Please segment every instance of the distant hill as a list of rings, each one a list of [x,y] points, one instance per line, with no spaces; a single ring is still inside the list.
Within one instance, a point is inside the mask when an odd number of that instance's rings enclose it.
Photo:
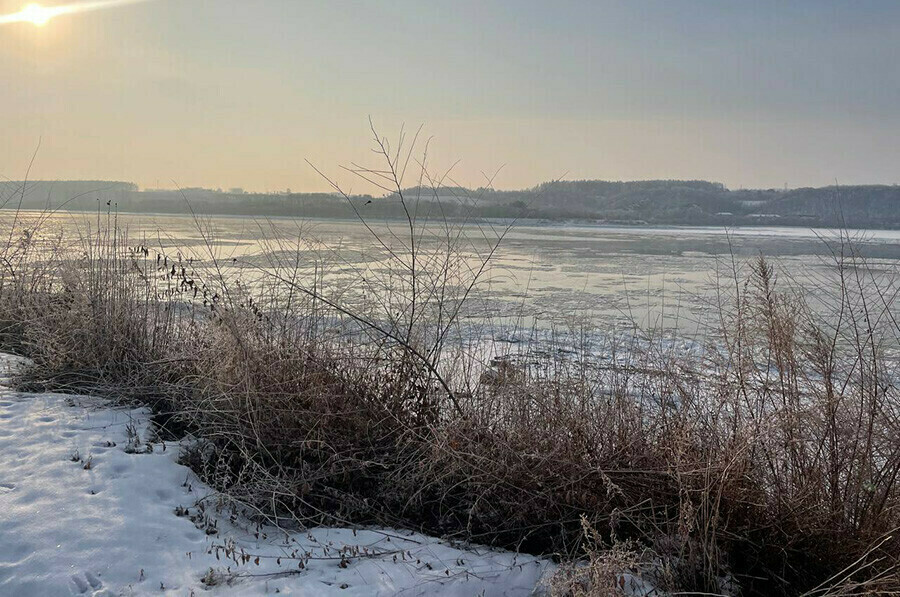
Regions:
[[[552,220],[587,220],[601,223],[679,225],[736,225],[841,226],[861,228],[900,228],[900,186],[869,185],[792,189],[730,190],[718,182],[666,180],[622,182],[585,180],[545,183],[530,189],[507,191],[453,187],[404,189],[404,196],[420,217],[465,217],[522,218]],[[13,181],[0,184],[0,208],[88,210],[109,209],[139,213],[194,213],[267,217],[355,217],[354,208],[366,216],[381,218],[403,217],[403,211],[397,196],[354,195],[350,204],[342,197],[325,193],[251,193],[194,188],[179,190],[140,190],[133,183],[113,181],[36,181],[25,184]]]
[[[0,182],[0,207],[13,208],[21,207],[27,209],[58,209],[62,207],[82,209],[88,206],[95,210],[100,199],[106,200],[122,198],[139,191],[137,185],[128,182],[112,181],[29,181],[25,183],[18,181]]]

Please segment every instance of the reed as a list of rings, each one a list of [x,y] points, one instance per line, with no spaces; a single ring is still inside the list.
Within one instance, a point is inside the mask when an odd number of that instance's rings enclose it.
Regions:
[[[709,349],[693,357],[675,356],[657,341],[637,344],[610,365],[600,366],[586,349],[525,364],[510,358],[486,364],[459,337],[461,321],[507,232],[481,223],[474,238],[457,220],[422,221],[415,210],[423,197],[404,196],[404,178],[411,162],[416,168],[418,194],[447,185],[427,172],[427,150],[415,157],[416,138],[393,147],[376,135],[374,144],[385,165],[379,169],[349,168],[353,174],[378,183],[407,216],[400,227],[381,229],[355,210],[372,235],[372,260],[348,264],[297,229],[291,239],[270,222],[264,257],[225,259],[207,221],[195,215],[200,247],[174,253],[145,238],[133,239],[106,205],[74,238],[48,229],[49,216],[3,211],[5,244],[0,275],[0,345],[35,361],[18,382],[23,389],[86,392],[152,405],[161,434],[193,434],[199,441],[184,449],[183,460],[228,498],[279,525],[350,524],[399,525],[464,540],[553,555],[568,563],[550,585],[556,594],[609,595],[622,593],[624,572],[669,591],[759,595],[878,595],[899,593],[897,528],[900,524],[900,410],[890,349],[898,342],[890,295],[843,235],[834,247],[834,278],[822,286],[830,309],[815,305],[763,256],[719,280],[719,326],[709,337]]]

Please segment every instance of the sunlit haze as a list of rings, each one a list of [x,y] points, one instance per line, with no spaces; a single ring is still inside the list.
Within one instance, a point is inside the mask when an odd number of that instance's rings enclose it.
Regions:
[[[0,0],[0,111],[4,116],[0,176],[22,178],[40,141],[31,177],[51,179],[110,179],[132,181],[143,187],[199,186],[264,190],[322,190],[327,188],[305,159],[340,177],[339,164],[370,160],[369,116],[386,136],[394,136],[402,124],[432,136],[432,162],[438,169],[459,161],[452,174],[458,183],[478,187],[487,173],[504,166],[494,183],[500,188],[523,188],[557,177],[620,180],[667,178],[717,180],[733,188],[900,182],[900,34],[900,4],[892,0],[824,0],[719,2],[666,0],[552,2],[508,1],[369,2],[285,0],[177,0],[40,3]]]
[[[0,25],[18,23],[30,23],[39,27],[46,25],[53,17],[64,15],[97,10],[145,1],[148,0],[98,0],[48,6],[43,6],[37,3],[26,4],[20,11],[7,14],[0,15]]]

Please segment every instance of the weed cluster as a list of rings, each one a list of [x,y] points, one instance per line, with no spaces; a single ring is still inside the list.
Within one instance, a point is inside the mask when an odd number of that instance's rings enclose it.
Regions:
[[[900,592],[897,572],[900,517],[900,408],[891,353],[897,338],[891,296],[844,238],[836,246],[828,310],[778,282],[777,270],[763,258],[720,283],[719,326],[702,356],[676,358],[652,342],[603,368],[584,351],[529,367],[509,360],[491,370],[458,338],[463,311],[507,232],[474,222],[422,221],[415,211],[421,197],[406,197],[403,182],[416,142],[393,149],[376,135],[384,169],[350,168],[351,172],[381,186],[406,214],[403,230],[379,229],[356,212],[373,237],[371,260],[350,266],[337,255],[312,250],[300,229],[294,243],[273,232],[263,256],[223,261],[208,226],[195,215],[201,249],[193,254],[169,252],[143,238],[133,242],[109,209],[73,242],[42,230],[49,216],[6,215],[0,279],[0,346],[33,358],[35,367],[19,380],[23,388],[89,392],[152,404],[164,435],[191,432],[200,440],[183,457],[208,482],[245,507],[278,524],[381,524],[406,526],[437,534],[590,562],[568,568],[551,584],[558,594],[616,595],[624,582],[648,581],[665,590],[758,595],[855,595]],[[444,187],[442,179],[430,177],[422,153],[417,192]]]

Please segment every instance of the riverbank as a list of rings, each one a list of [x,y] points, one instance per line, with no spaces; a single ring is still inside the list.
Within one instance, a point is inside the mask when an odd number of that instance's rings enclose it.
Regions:
[[[717,321],[715,350],[675,352],[652,335],[599,367],[586,350],[534,355],[533,362],[483,361],[456,338],[464,310],[505,236],[471,238],[451,229],[435,240],[432,230],[411,227],[406,241],[372,232],[371,251],[381,252],[378,266],[328,262],[287,244],[259,259],[218,259],[200,222],[192,246],[167,253],[130,239],[111,214],[78,245],[56,243],[30,228],[11,235],[0,280],[0,344],[35,363],[14,381],[18,392],[95,395],[151,409],[163,441],[176,442],[191,434],[202,442],[183,451],[182,463],[232,505],[304,528],[409,528],[430,535],[562,560],[560,594],[607,594],[618,570],[642,575],[662,591],[760,595],[816,595],[879,594],[897,589],[896,529],[900,524],[897,363],[885,356],[896,343],[891,295],[852,250],[825,271],[834,277],[839,317],[813,309],[802,294],[778,283],[780,270],[759,255],[720,287],[708,314]],[[330,266],[349,270],[354,284],[335,285],[322,271]],[[488,251],[475,251],[470,244],[487,240]],[[191,256],[206,251],[201,269]]]
[[[162,441],[156,434],[147,408],[116,407],[107,400],[85,396],[18,393],[2,385],[8,382],[2,370],[18,361],[0,354],[0,507],[0,594],[22,596],[89,595],[93,597],[152,594],[178,596],[195,594],[244,595],[444,595],[531,596],[556,567],[546,559],[475,546],[462,545],[398,529],[347,527],[301,529],[289,524],[278,529],[205,485],[178,459],[190,445],[189,437],[180,442]]]

